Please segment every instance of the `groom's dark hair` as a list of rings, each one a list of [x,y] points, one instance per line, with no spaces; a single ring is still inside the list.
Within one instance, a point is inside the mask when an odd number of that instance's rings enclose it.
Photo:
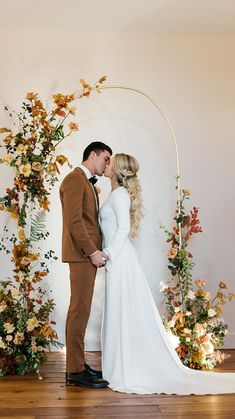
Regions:
[[[112,151],[110,147],[107,145],[101,142],[97,141],[90,143],[86,148],[83,153],[83,161],[86,161],[88,158],[91,152],[94,151],[98,156],[101,152],[105,151],[108,151],[112,156]]]

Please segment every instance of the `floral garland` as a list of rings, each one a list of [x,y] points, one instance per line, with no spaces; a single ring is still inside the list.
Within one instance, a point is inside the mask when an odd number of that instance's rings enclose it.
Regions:
[[[53,345],[60,347],[57,334],[54,328],[55,322],[49,319],[55,305],[53,299],[45,299],[46,290],[42,283],[49,273],[48,263],[57,259],[52,249],[42,254],[41,245],[42,240],[46,240],[49,234],[45,228],[46,211],[49,211],[50,202],[49,197],[51,189],[58,180],[59,167],[66,163],[72,167],[65,156],[60,154],[56,155],[55,151],[59,144],[72,133],[79,130],[78,123],[71,121],[67,124],[67,119],[75,115],[76,109],[72,104],[75,100],[90,96],[92,91],[99,91],[99,87],[106,80],[105,76],[92,86],[81,79],[82,88],[81,92],[67,95],[59,93],[52,96],[53,106],[49,112],[44,106],[37,93],[31,92],[27,94],[22,106],[22,111],[17,115],[19,128],[16,132],[9,128],[0,128],[0,134],[5,135],[2,147],[6,149],[6,154],[0,159],[0,163],[8,165],[14,169],[14,186],[6,189],[6,194],[0,198],[0,210],[8,212],[17,225],[18,232],[9,237],[8,230],[4,227],[4,236],[0,243],[0,250],[11,256],[11,260],[14,266],[12,277],[0,280],[0,375],[11,374],[23,374],[33,371],[37,372],[40,378],[40,367],[46,359],[46,351]],[[9,114],[12,119],[14,114],[6,107]]]
[[[164,319],[164,324],[180,358],[184,365],[194,369],[211,369],[224,360],[227,356],[218,350],[215,350],[215,346],[223,346],[225,334],[227,333],[228,327],[225,323],[222,317],[222,306],[227,302],[235,298],[235,294],[223,292],[227,287],[223,281],[219,281],[218,290],[213,299],[210,293],[203,288],[206,284],[206,280],[199,278],[194,281],[196,289],[193,289],[192,271],[194,264],[192,260],[193,256],[187,249],[189,240],[194,234],[203,232],[198,217],[198,208],[194,207],[187,215],[184,206],[184,201],[190,197],[190,191],[186,189],[182,189],[175,213],[173,230],[169,231],[165,227],[161,225],[167,236],[167,241],[171,246],[168,252],[168,267],[172,276],[166,285],[163,281],[160,284],[160,290],[163,294],[167,314]]]

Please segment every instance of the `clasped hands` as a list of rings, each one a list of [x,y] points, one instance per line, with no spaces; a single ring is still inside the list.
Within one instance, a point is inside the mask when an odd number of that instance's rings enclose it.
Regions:
[[[93,265],[94,265],[98,268],[104,266],[109,259],[108,255],[103,251],[97,250],[94,254],[90,256],[91,261]]]

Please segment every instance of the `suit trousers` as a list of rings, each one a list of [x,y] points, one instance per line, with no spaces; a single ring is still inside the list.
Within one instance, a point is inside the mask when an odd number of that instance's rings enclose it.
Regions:
[[[85,368],[84,343],[85,333],[90,313],[95,279],[97,268],[90,262],[69,262],[70,274],[70,280],[71,292],[70,303],[67,315],[66,326],[66,371],[72,373],[82,372]]]

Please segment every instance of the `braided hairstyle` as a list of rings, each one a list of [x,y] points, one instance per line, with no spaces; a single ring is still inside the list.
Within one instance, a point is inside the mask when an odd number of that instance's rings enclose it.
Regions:
[[[117,177],[118,184],[126,188],[129,194],[131,202],[130,209],[130,216],[131,226],[130,235],[133,239],[137,235],[140,224],[144,214],[143,213],[142,189],[140,183],[137,173],[139,169],[139,164],[137,160],[132,156],[125,154],[120,154],[115,155],[112,159],[112,168]]]

